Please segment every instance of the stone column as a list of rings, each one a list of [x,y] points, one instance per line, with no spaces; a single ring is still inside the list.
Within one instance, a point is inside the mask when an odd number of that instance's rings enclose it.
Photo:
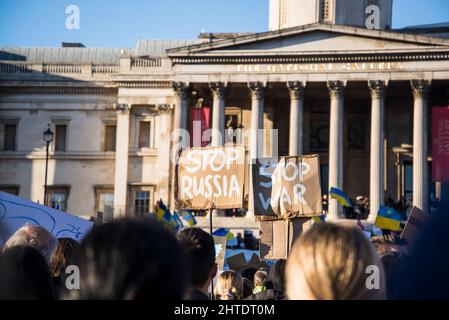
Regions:
[[[189,84],[184,82],[174,82],[172,84],[175,94],[175,105],[173,126],[171,135],[172,143],[172,149],[170,152],[171,169],[170,190],[170,210],[175,210],[175,199],[174,195],[175,175],[175,167],[176,163],[174,162],[176,154],[179,150],[178,142],[180,142],[181,138],[178,134],[177,138],[172,136],[175,134],[182,133],[178,131],[181,129],[187,129],[188,96],[189,94]],[[190,139],[184,143],[190,144]],[[178,140],[173,141],[174,138]]]
[[[371,96],[371,133],[370,156],[370,213],[368,218],[368,222],[373,223],[375,222],[380,206],[384,204],[384,121],[385,95],[387,83],[383,81],[369,81],[368,84]]]
[[[413,134],[413,205],[427,212],[428,208],[428,166],[427,162],[428,140],[428,127],[427,123],[428,115],[428,94],[431,81],[421,80],[412,80],[411,85],[414,97],[414,111]]]
[[[343,134],[344,112],[344,95],[345,83],[340,81],[329,81],[327,84],[330,96],[330,127],[329,160],[329,188],[334,187],[339,189],[343,189]],[[333,199],[329,199],[329,209],[328,220],[338,220],[340,209],[337,200]]]
[[[212,136],[212,140],[211,145],[215,147],[222,146],[224,141],[225,113],[225,103],[226,85],[221,82],[214,82],[209,85],[212,92],[213,99],[213,103]]]
[[[126,216],[127,206],[127,188],[128,180],[129,136],[130,106],[126,104],[117,104],[117,111],[116,149],[115,160],[115,168],[114,191],[114,218],[120,218]]]
[[[249,218],[254,218],[254,202],[252,184],[252,163],[253,159],[257,159],[261,155],[263,151],[263,140],[263,135],[258,135],[258,130],[263,128],[264,99],[265,93],[265,84],[258,82],[249,82],[248,86],[251,96],[251,104],[252,108],[251,117],[251,128],[249,157],[250,161],[250,172],[249,181],[250,187],[248,188],[249,192],[249,196],[248,211],[246,217]]]
[[[290,115],[289,138],[289,155],[292,156],[301,155],[303,152],[303,112],[304,92],[305,82],[294,81],[296,82],[287,82],[287,86],[289,91],[290,97]]]

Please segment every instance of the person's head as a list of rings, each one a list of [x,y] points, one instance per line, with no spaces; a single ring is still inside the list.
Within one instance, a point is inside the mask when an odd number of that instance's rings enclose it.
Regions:
[[[249,279],[253,284],[254,282],[254,276],[257,271],[257,269],[253,267],[247,267],[241,273],[241,277]]]
[[[244,299],[248,297],[253,294],[253,288],[254,290],[253,284],[250,280],[244,277],[242,279],[243,288],[242,293],[242,299]]]
[[[48,231],[42,227],[35,225],[25,225],[16,231],[7,241],[4,247],[4,250],[16,246],[26,246],[31,247],[35,249],[40,252],[46,261],[49,266],[53,255],[58,245],[58,240]]]
[[[382,264],[373,247],[362,232],[354,226],[348,226],[327,223],[315,225],[296,242],[287,263],[286,272],[287,297],[292,300],[350,300],[385,299],[385,278]],[[370,289],[366,284],[371,273],[366,274],[371,268],[378,272],[379,288]]]
[[[113,221],[95,228],[84,239],[74,255],[74,265],[79,266],[80,276],[80,289],[71,291],[69,298],[87,300],[91,299],[108,300],[156,299],[169,300],[178,300],[183,297],[187,279],[182,272],[187,269],[184,254],[180,245],[173,234],[161,223],[151,219],[143,221],[127,219]]]
[[[268,279],[268,273],[264,270],[259,269],[255,274],[254,277],[254,288],[266,286],[265,285]]]
[[[377,253],[381,260],[384,267],[386,280],[387,292],[388,297],[395,295],[397,288],[396,274],[400,272],[403,262],[406,258],[407,250],[405,246],[400,245],[398,240],[396,237],[389,235],[385,235],[381,236],[374,236],[371,240],[375,248]]]
[[[186,255],[188,266],[190,282],[190,287],[206,290],[211,281],[215,276],[217,272],[217,265],[215,262],[215,250],[214,239],[210,234],[199,228],[189,228],[183,230],[176,235],[183,248]]]
[[[75,248],[79,246],[78,242],[70,238],[59,238],[58,241],[58,246],[54,254],[50,264],[50,273],[52,277],[59,277],[64,274],[67,267],[72,254]]]
[[[271,268],[268,274],[268,280],[273,289],[284,292],[285,290],[285,272],[286,260],[284,259],[280,259],[275,262],[275,263]]]
[[[0,300],[54,300],[55,296],[52,283],[49,275],[48,266],[42,255],[35,249],[31,247],[21,246],[14,246],[5,250],[0,258]]]
[[[233,271],[226,271],[221,273],[217,280],[215,291],[215,296],[217,300],[238,300],[242,299],[243,293],[243,282],[241,276],[237,273]]]

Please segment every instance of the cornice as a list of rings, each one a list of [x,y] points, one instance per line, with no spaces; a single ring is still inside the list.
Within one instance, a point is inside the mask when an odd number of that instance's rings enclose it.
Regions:
[[[0,86],[0,95],[19,94],[69,94],[92,95],[117,95],[117,88],[113,87],[76,87],[38,86]]]

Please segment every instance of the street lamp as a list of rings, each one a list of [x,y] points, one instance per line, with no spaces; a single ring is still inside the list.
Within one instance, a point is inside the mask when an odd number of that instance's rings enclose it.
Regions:
[[[43,139],[45,143],[46,141],[46,157],[45,176],[44,195],[44,205],[46,205],[47,201],[47,178],[48,168],[49,150],[49,146],[50,144],[53,140],[54,133],[50,130],[50,125],[45,132],[43,134]]]

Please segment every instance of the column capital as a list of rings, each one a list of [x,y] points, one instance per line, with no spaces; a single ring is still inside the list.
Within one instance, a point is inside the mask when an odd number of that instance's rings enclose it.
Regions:
[[[209,82],[209,87],[212,92],[213,96],[221,100],[223,100],[225,97],[226,96],[227,84],[223,82],[211,82],[210,84]]]
[[[327,86],[329,90],[330,95],[335,98],[339,98],[343,97],[345,88],[346,86],[346,81],[328,81],[327,84]]]
[[[250,89],[251,98],[254,99],[262,99],[264,98],[265,90],[266,87],[264,83],[260,82],[249,82],[248,85],[249,91]]]
[[[289,91],[290,97],[293,100],[299,100],[304,98],[304,89],[306,85],[306,82],[300,81],[288,81],[287,83],[287,87]]]
[[[182,99],[186,99],[188,95],[190,88],[190,84],[185,82],[176,82],[176,81],[172,83],[172,86],[177,96]]]
[[[431,80],[411,80],[411,85],[413,93],[415,99],[420,98],[426,98],[428,95],[429,89],[431,84]]]
[[[388,81],[376,80],[372,80],[368,81],[368,87],[372,98],[381,98],[385,96],[386,90],[388,86]]]
[[[115,103],[115,108],[118,112],[123,113],[129,113],[129,112],[131,108],[132,107],[128,104],[121,104],[117,103],[116,105]]]

